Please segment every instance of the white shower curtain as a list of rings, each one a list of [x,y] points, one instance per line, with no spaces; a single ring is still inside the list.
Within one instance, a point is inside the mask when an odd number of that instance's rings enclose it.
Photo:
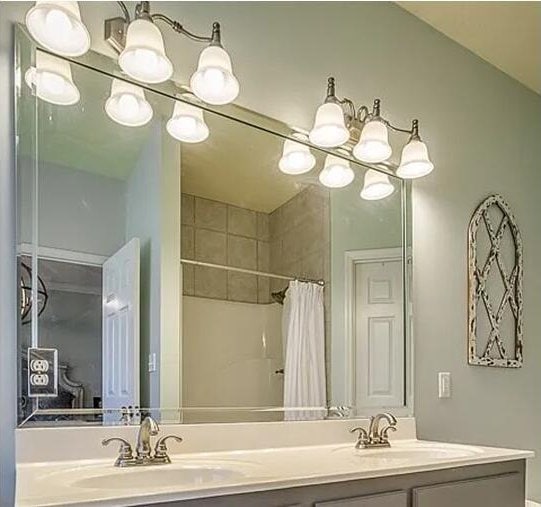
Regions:
[[[319,284],[291,281],[284,301],[283,322],[285,353],[284,390],[284,406],[286,410],[285,418],[290,420],[299,419],[320,419],[325,414],[325,410],[300,410],[288,411],[287,408],[317,408],[326,407],[325,343],[324,320],[323,287]]]

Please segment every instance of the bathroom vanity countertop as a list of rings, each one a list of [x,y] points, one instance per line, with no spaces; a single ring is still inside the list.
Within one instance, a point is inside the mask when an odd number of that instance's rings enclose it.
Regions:
[[[154,503],[260,491],[317,484],[364,479],[531,458],[535,453],[527,451],[411,440],[397,440],[390,449],[356,449],[351,445],[338,444],[330,445],[263,449],[223,452],[172,454],[172,465],[115,469],[111,460],[87,460],[22,464],[18,466],[18,483],[17,506],[22,507],[55,506],[62,505],[85,506],[100,505],[109,506],[148,505]]]

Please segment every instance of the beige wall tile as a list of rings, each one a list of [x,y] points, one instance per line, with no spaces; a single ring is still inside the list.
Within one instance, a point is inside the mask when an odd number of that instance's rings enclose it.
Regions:
[[[261,304],[267,304],[271,302],[270,288],[271,284],[269,277],[265,277],[259,276],[261,277],[257,277],[257,289],[258,291],[257,302]]]
[[[283,264],[282,249],[282,239],[275,239],[269,243],[270,249],[270,258],[269,260],[270,270],[274,273],[280,274],[282,269]]]
[[[228,206],[228,220],[227,227],[228,233],[253,238],[257,238],[257,212],[234,206]]]
[[[188,259],[194,259],[195,251],[195,246],[194,229],[192,226],[182,225],[181,232],[181,258]]]
[[[228,265],[248,269],[257,269],[257,240],[232,235],[228,235],[228,239],[227,252],[228,252],[227,259]]]
[[[191,296],[194,295],[195,290],[194,287],[194,266],[184,264],[182,267],[183,292],[183,295]]]
[[[278,238],[283,232],[281,229],[281,206],[269,214],[269,235],[271,240]]]
[[[301,277],[311,279],[317,280],[324,279],[324,256],[322,250],[318,250],[313,253],[302,259],[301,264]]]
[[[270,261],[269,263],[270,255],[270,246],[268,242],[264,241],[257,241],[257,270],[264,271],[268,272],[270,268]]]
[[[227,247],[226,234],[204,229],[195,229],[195,259],[199,261],[221,264],[225,264]]]
[[[194,295],[196,296],[217,299],[227,299],[227,272],[222,269],[212,268],[200,266],[194,266]]]
[[[264,241],[269,241],[270,237],[269,224],[269,214],[261,212],[257,212],[257,239]]]
[[[181,223],[187,225],[194,225],[194,200],[195,200],[194,196],[187,194],[181,194]]]
[[[227,215],[227,205],[219,202],[196,197],[195,200],[195,225],[198,227],[224,232],[226,231]]]
[[[257,303],[258,299],[258,295],[257,276],[244,273],[232,272],[228,272],[227,296],[228,300],[252,303]]]

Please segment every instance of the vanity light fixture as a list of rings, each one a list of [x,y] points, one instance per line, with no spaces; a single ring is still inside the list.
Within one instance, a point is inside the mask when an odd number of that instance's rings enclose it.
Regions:
[[[325,103],[318,108],[313,129],[310,133],[310,141],[318,146],[329,148],[341,146],[347,142],[352,136],[356,137],[359,131],[358,141],[353,149],[353,155],[360,161],[373,164],[384,162],[392,155],[392,149],[388,140],[388,129],[409,135],[409,140],[402,152],[402,160],[396,174],[403,178],[415,178],[423,176],[431,172],[434,166],[429,160],[427,147],[419,138],[419,120],[413,120],[411,128],[406,129],[395,126],[388,120],[381,116],[381,100],[375,99],[371,110],[366,106],[356,107],[352,101],[347,98],[339,99],[336,94],[334,77],[329,77],[327,85],[327,92]]]
[[[211,36],[203,36],[195,34],[185,29],[182,24],[162,14],[150,12],[150,2],[144,1],[136,4],[134,21],[132,21],[127,8],[124,2],[118,2],[125,16],[105,20],[105,39],[119,54],[119,65],[132,78],[145,83],[160,83],[170,78],[173,72],[173,67],[165,52],[163,37],[155,22],[160,21],[165,23],[178,33],[198,42],[208,43],[208,47],[204,49],[199,58],[198,68],[190,80],[193,93],[204,102],[218,105],[230,103],[236,98],[239,92],[239,82],[233,74],[231,60],[221,43],[221,30],[219,22],[213,23]]]
[[[313,127],[309,134],[310,141],[317,146],[328,148],[338,147],[346,143],[350,137],[350,133],[346,125],[344,112],[341,101],[338,100],[335,93],[335,83],[334,78],[329,78],[325,102],[319,106],[317,110]]]
[[[78,89],[74,83],[72,77],[70,64],[66,61],[44,52],[36,52],[36,67],[30,67],[25,74],[25,81],[30,88],[35,87],[36,95],[41,99],[52,104],[59,105],[72,105],[77,103],[81,97]]]
[[[400,164],[397,170],[397,175],[402,178],[411,179],[422,177],[430,173],[434,168],[434,164],[429,160],[428,151],[425,143],[421,141],[418,132],[418,122],[414,119],[412,131],[409,142],[405,145],[402,151],[401,160]]]
[[[348,161],[334,155],[330,154],[326,157],[323,170],[320,172],[319,177],[320,182],[325,186],[331,188],[343,188],[350,184],[354,179],[355,175],[353,170],[352,170]]]
[[[105,108],[107,115],[114,121],[122,125],[130,127],[136,127],[144,125],[150,121],[153,115],[153,111],[151,105],[146,99],[143,89],[137,86],[115,78],[112,83],[110,97],[106,100]]]
[[[284,143],[282,156],[279,162],[279,168],[281,172],[290,175],[300,175],[308,172],[315,166],[316,160],[309,147],[305,145],[290,139],[286,139]],[[293,134],[296,138],[301,138],[301,135],[297,134]],[[303,140],[307,139],[302,135]]]
[[[207,139],[209,135],[209,129],[205,122],[202,109],[178,100],[175,103],[173,113],[166,126],[168,133],[174,138],[180,141],[188,143],[196,143],[201,142]]]
[[[89,33],[81,18],[78,2],[74,1],[37,0],[32,8],[27,12],[25,22],[32,37],[45,48],[60,55],[72,57],[81,56],[89,50],[91,41]]]
[[[394,191],[394,187],[390,181],[387,174],[375,170],[369,169],[365,174],[363,187],[360,193],[361,198],[368,200],[377,200],[385,198],[392,194]]]

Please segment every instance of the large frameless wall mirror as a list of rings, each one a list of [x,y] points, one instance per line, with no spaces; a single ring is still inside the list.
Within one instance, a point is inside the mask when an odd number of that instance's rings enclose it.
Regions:
[[[17,156],[19,208],[19,420],[21,424],[124,424],[138,421],[142,411],[151,410],[164,422],[194,422],[275,421],[359,416],[387,408],[402,416],[412,413],[409,326],[409,188],[402,180],[354,162],[348,151],[321,151],[299,137],[294,143],[288,126],[234,106],[210,109],[181,94],[173,82],[151,88],[136,87],[115,71],[113,62],[96,54],[68,61],[36,49],[21,28],[17,34]]]

